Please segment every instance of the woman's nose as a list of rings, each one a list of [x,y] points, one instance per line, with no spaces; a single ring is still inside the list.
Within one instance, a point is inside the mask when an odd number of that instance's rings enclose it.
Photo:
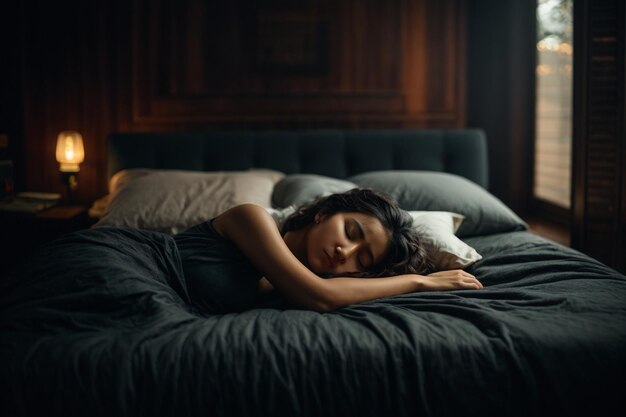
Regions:
[[[354,253],[356,249],[356,245],[346,245],[342,246],[336,246],[335,251],[337,259],[340,263],[345,263],[346,260]]]

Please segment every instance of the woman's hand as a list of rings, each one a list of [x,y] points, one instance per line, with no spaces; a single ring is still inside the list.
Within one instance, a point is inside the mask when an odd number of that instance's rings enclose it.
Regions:
[[[484,287],[472,274],[460,269],[435,272],[425,276],[419,276],[418,280],[419,284],[419,291],[442,291],[460,289],[480,289]]]

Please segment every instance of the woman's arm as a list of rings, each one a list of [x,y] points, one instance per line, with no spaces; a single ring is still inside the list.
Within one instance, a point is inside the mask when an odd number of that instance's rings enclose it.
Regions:
[[[446,271],[447,275],[438,277],[413,275],[407,275],[385,278],[342,278],[322,279],[311,271],[296,258],[285,243],[273,219],[264,208],[251,204],[244,204],[228,210],[213,220],[213,225],[219,234],[230,240],[249,258],[252,263],[285,298],[295,306],[322,312],[332,310],[346,305],[358,303],[388,296],[423,290],[465,288],[478,288],[474,277],[464,272]],[[442,286],[442,280],[447,284]]]

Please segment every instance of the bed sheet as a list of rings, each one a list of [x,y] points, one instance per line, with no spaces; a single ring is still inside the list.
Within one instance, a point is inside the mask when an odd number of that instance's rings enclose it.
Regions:
[[[484,258],[470,269],[486,285],[483,290],[413,293],[351,306],[326,314],[282,308],[259,308],[236,314],[202,316],[190,309],[177,250],[170,236],[154,232],[104,228],[76,232],[51,243],[11,276],[0,292],[0,415],[115,415],[368,416],[440,416],[625,415],[626,409],[621,387],[626,370],[626,277],[584,255],[523,231],[468,238]]]

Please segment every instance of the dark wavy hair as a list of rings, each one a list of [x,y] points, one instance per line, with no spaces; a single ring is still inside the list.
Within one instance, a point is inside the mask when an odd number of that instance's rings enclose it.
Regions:
[[[283,222],[281,234],[301,229],[313,223],[318,212],[330,216],[342,212],[358,212],[374,216],[380,221],[389,234],[389,248],[387,254],[383,260],[366,271],[347,275],[355,277],[381,277],[404,274],[426,274],[432,272],[434,269],[419,235],[414,231],[412,217],[407,212],[400,208],[396,201],[388,195],[370,189],[356,188],[343,193],[333,194],[319,198],[308,204],[301,206]]]

